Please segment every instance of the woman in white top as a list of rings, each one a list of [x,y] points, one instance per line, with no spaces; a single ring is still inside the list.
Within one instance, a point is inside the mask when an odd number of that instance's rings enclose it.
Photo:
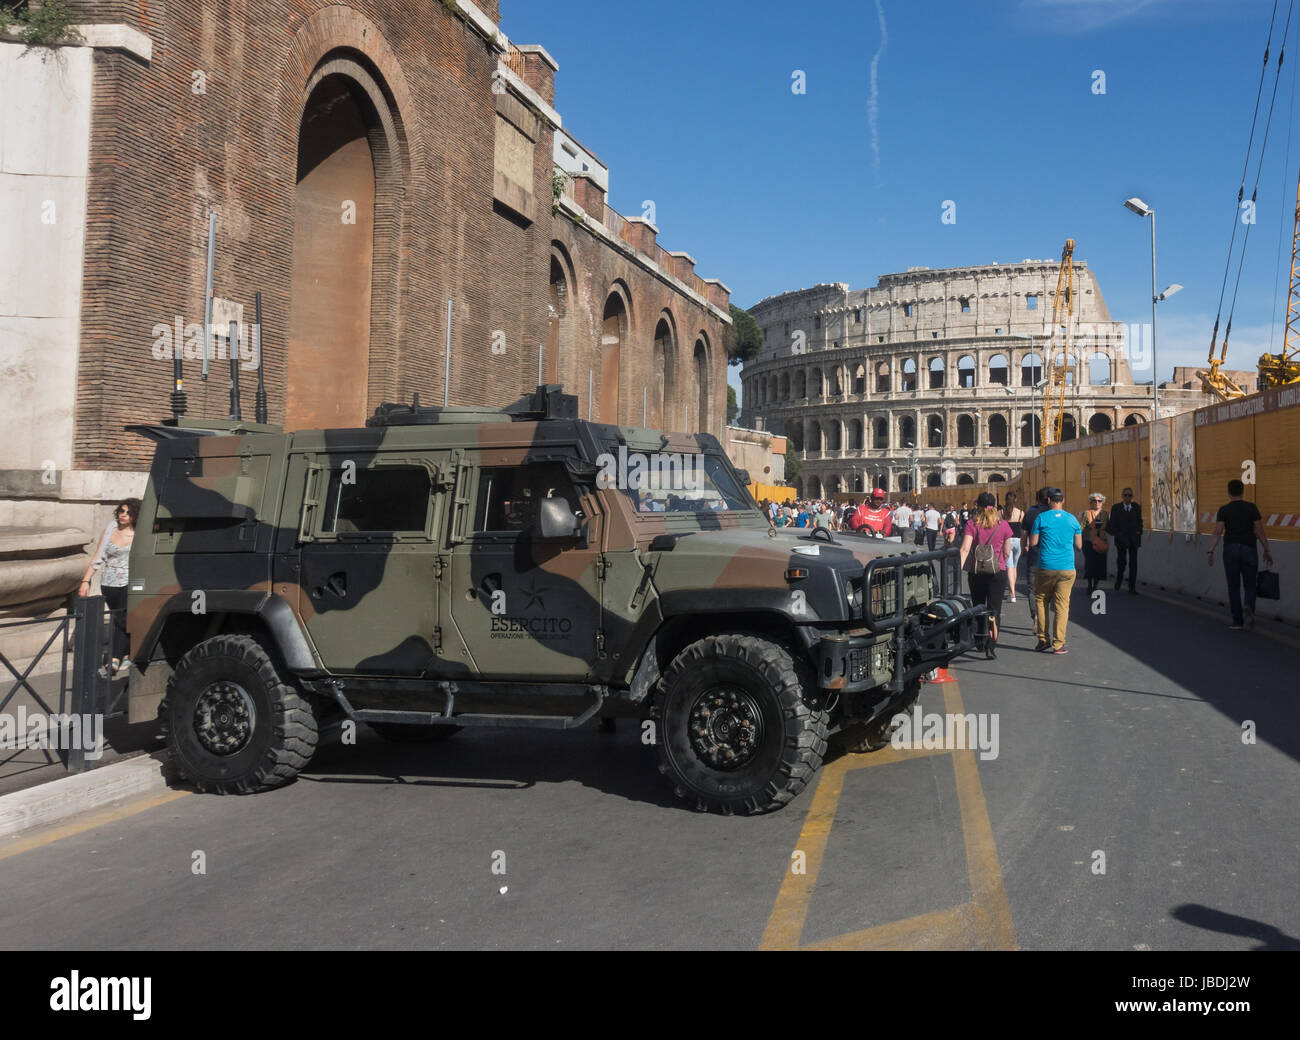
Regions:
[[[97,548],[78,588],[78,596],[88,596],[92,573],[102,567],[101,589],[112,616],[112,668],[114,672],[129,667],[129,661],[124,661],[129,648],[126,626],[126,606],[129,556],[140,506],[139,499],[128,499],[119,503],[114,512],[114,520],[107,525],[99,541]]]

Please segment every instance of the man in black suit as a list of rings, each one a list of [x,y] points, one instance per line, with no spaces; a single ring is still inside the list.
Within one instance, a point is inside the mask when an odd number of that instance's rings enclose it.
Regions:
[[[1122,494],[1122,501],[1112,506],[1107,529],[1115,541],[1117,549],[1117,569],[1114,589],[1119,589],[1124,578],[1126,557],[1128,564],[1128,589],[1131,594],[1136,594],[1137,551],[1140,546],[1143,528],[1140,504],[1135,503],[1132,488],[1124,488]]]

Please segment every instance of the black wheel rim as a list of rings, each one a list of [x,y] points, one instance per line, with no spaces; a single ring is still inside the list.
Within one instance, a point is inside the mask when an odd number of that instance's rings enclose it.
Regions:
[[[251,697],[244,688],[235,683],[223,680],[208,685],[199,696],[194,713],[194,728],[197,738],[205,749],[214,754],[224,756],[235,754],[247,746],[252,736],[256,721],[256,710]]]
[[[688,726],[691,748],[701,761],[714,769],[729,771],[741,768],[750,763],[763,743],[764,727],[762,712],[756,699],[747,691],[739,687],[727,685],[709,688],[698,697],[690,709]]]

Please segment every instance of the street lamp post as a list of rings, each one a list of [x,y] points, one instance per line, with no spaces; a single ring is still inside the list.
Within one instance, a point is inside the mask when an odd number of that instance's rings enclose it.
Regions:
[[[1152,334],[1151,338],[1153,387],[1153,421],[1159,420],[1158,392],[1157,331],[1157,304],[1160,298],[1156,292],[1156,229],[1155,210],[1138,197],[1131,197],[1123,203],[1125,207],[1140,217],[1151,217],[1151,283],[1152,305]]]

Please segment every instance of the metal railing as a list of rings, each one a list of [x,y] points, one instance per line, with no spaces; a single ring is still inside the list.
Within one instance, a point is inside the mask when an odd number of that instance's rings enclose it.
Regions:
[[[15,740],[3,750],[54,750],[71,773],[87,769],[87,745],[82,739],[69,746],[49,747],[65,742],[52,740],[54,721],[98,716],[101,737],[103,720],[126,714],[127,681],[109,674],[113,612],[106,609],[102,595],[75,600],[73,611],[60,618],[28,619],[0,624],[0,633],[27,631],[41,625],[53,625],[53,629],[37,651],[21,665],[0,649],[0,669],[8,673],[3,682],[10,682],[0,699],[0,713],[7,711],[21,691],[51,722],[30,733],[41,733],[41,739],[34,745],[13,725]],[[57,674],[56,690],[38,690],[38,679]],[[46,671],[37,668],[53,654],[58,654],[58,669]]]

